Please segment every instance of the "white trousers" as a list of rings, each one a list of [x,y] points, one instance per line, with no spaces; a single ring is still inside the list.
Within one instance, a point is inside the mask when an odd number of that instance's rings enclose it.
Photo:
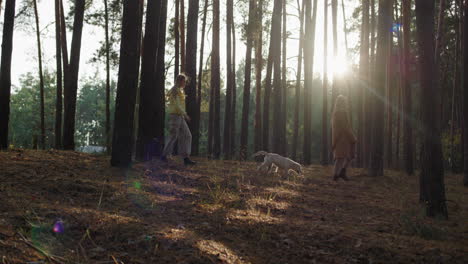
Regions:
[[[162,154],[165,156],[169,155],[173,153],[174,146],[176,141],[178,146],[178,152],[183,158],[190,156],[191,152],[191,146],[192,136],[189,128],[184,117],[180,115],[170,114],[168,123],[169,127],[169,134],[166,138],[165,146]]]

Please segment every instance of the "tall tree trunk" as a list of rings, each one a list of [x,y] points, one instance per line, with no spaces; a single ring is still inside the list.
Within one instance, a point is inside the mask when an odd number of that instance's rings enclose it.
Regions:
[[[441,46],[442,38],[443,34],[444,20],[444,16],[446,8],[446,0],[439,0],[439,10],[438,19],[437,34],[435,44],[435,56],[436,70],[438,73],[438,68]]]
[[[251,76],[251,63],[252,57],[253,35],[253,29],[255,6],[255,0],[249,0],[249,17],[247,29],[247,40],[246,49],[245,68],[244,85],[243,96],[242,119],[241,128],[240,151],[240,159],[243,160],[247,159],[248,145],[248,136],[249,118],[250,98]]]
[[[272,150],[277,153],[281,153],[282,149],[281,143],[282,137],[282,127],[281,129],[282,121],[282,112],[281,114],[282,106],[282,94],[281,71],[281,28],[282,6],[282,0],[275,0],[274,2],[272,22],[271,31],[272,29],[272,40],[274,44],[272,49],[273,73],[273,98],[274,102],[273,117],[273,142],[274,142]]]
[[[337,0],[331,0],[332,15],[332,19],[333,45],[333,61],[337,61],[336,60],[338,53],[338,44],[337,23]],[[340,94],[340,90],[338,86],[338,77],[334,72],[333,77],[332,92],[332,96],[331,105],[333,105],[335,101],[337,96]]]
[[[232,155],[235,155],[236,151],[235,147],[236,145],[236,112],[237,95],[236,76],[236,43],[235,24],[233,20],[232,33],[232,44],[233,42],[232,59],[233,62],[232,67],[232,73],[233,71],[232,78],[232,100],[231,119],[232,117],[231,128],[232,133],[231,140],[231,147],[230,147]]]
[[[182,0],[175,0],[175,12],[174,27],[175,47],[175,53],[174,74],[174,82],[175,80],[179,74],[180,60],[180,27],[179,22],[180,24],[180,18],[179,14],[180,10],[180,1],[184,1]]]
[[[393,78],[392,74],[393,70],[392,52],[393,32],[387,35],[389,39],[387,49],[385,56],[387,56],[386,69],[386,96],[387,100],[385,104],[386,108],[387,116],[387,123],[386,127],[387,131],[386,136],[386,154],[385,152],[387,166],[390,168],[392,167],[393,149],[393,115],[394,101],[395,103],[394,96]],[[393,18],[392,21],[393,24]]]
[[[403,50],[402,31],[400,26],[398,26],[397,37],[397,45],[398,43],[397,49],[398,57],[397,55],[398,64],[394,67],[399,69],[399,73],[398,78],[396,78],[398,85],[397,87],[398,91],[398,105],[397,118],[396,139],[396,143],[395,158],[396,168],[399,169],[401,168],[400,150],[401,146],[400,147],[401,137],[401,120],[402,116],[405,117],[403,112],[402,99],[403,94],[402,90],[403,80],[402,76],[403,66]],[[398,5],[396,2],[396,6],[397,14],[396,21],[398,21],[399,25],[402,25],[403,21],[402,20],[402,9],[401,5],[398,11]]]
[[[74,150],[75,148],[74,136],[75,130],[76,97],[77,97],[79,67],[83,21],[85,6],[85,0],[76,0],[75,3],[73,33],[70,56],[69,72],[69,80],[65,83],[64,98],[64,116],[63,145],[65,150]]]
[[[197,125],[194,122],[196,118],[195,117],[197,114],[197,93],[196,89],[197,87],[196,83],[197,81],[196,77],[197,51],[198,20],[199,6],[199,0],[190,0],[189,3],[187,19],[187,30],[186,49],[185,73],[189,76],[191,80],[186,88],[186,110],[188,115],[194,119],[187,123],[193,135],[195,133],[195,129],[198,129]],[[192,141],[192,147],[194,145]]]
[[[270,150],[270,104],[272,88],[272,81],[273,59],[273,52],[272,50],[274,45],[272,35],[272,30],[270,30],[270,36],[269,51],[267,61],[267,66],[265,80],[265,86],[263,106],[263,121],[262,125],[263,133],[262,131],[263,145],[263,150],[268,151]]]
[[[463,144],[464,152],[463,158],[464,162],[464,177],[463,182],[464,186],[468,186],[468,139],[468,82],[468,23],[468,3],[465,2],[463,6],[464,17],[463,30],[463,50],[464,48],[463,57],[463,99],[464,97],[463,103]]]
[[[322,111],[322,140],[321,145],[322,143],[321,154],[321,165],[328,165],[329,161],[328,140],[328,132],[329,134],[328,127],[328,79],[327,75],[328,61],[328,0],[324,0],[324,44],[323,67],[323,73],[322,80],[323,78],[322,92],[323,96]]]
[[[226,10],[227,14],[226,23],[226,70],[227,74],[226,75],[227,79],[226,84],[227,88],[226,91],[225,110],[224,127],[223,146],[223,150],[224,156],[227,160],[231,158],[230,142],[230,137],[233,136],[230,125],[232,120],[231,116],[232,88],[232,54],[231,50],[232,40],[232,29],[231,29],[233,21],[233,0],[228,0],[226,4]]]
[[[349,57],[348,35],[348,31],[347,27],[344,0],[342,0],[341,5],[342,9],[343,23],[343,32],[345,43],[345,58],[348,59]],[[342,84],[341,91],[342,93],[347,92],[348,100],[348,105],[349,109],[353,109],[353,102],[354,98],[352,88],[351,90],[352,85],[345,80],[342,79]],[[350,111],[349,114],[350,118],[350,122],[353,123],[353,111]]]
[[[457,3],[460,10],[460,18],[458,22],[459,28],[459,32],[460,36],[459,39],[460,51],[459,72],[460,76],[458,82],[459,87],[460,85],[460,92],[463,92],[464,81],[464,77],[462,76],[463,72],[464,41],[464,27],[466,19],[464,13],[464,0],[456,0]],[[461,144],[460,148],[461,156],[461,170],[464,172],[466,168],[464,166],[464,159],[465,155],[464,146],[465,138],[464,134],[466,128],[464,124],[463,107],[464,106],[463,97],[458,103],[457,111],[458,113],[458,123],[461,130]]]
[[[294,116],[293,139],[292,149],[291,147],[292,152],[291,156],[293,160],[297,160],[297,152],[299,132],[299,114],[300,108],[301,88],[302,66],[303,49],[304,35],[304,26],[305,4],[306,1],[302,1],[302,6],[298,0],[297,2],[298,6],[300,23],[299,38],[298,62],[297,67],[296,84],[295,95]]]
[[[214,91],[214,104],[213,137],[213,157],[217,159],[220,157],[221,148],[220,129],[220,64],[219,47],[220,25],[220,5],[219,0],[213,0],[213,36],[211,64],[211,86]]]
[[[413,145],[413,129],[412,96],[410,80],[410,48],[411,29],[410,25],[411,13],[411,0],[403,0],[402,4],[403,18],[403,69],[402,73],[403,107],[403,112],[406,116],[403,120],[403,160],[404,168],[407,174],[411,175],[414,173],[413,154],[414,150]]]
[[[111,130],[110,119],[110,63],[110,54],[109,31],[109,19],[108,4],[108,0],[104,0],[105,16],[105,35],[106,57],[106,97],[105,108],[106,118],[105,123],[106,145],[106,150],[108,154],[111,154],[111,133],[110,128]]]
[[[143,1],[125,0],[123,4],[122,32],[120,54],[119,71],[118,78],[114,128],[111,165],[119,167],[127,167],[131,164],[133,144],[135,102],[136,96],[136,88],[138,84],[138,80],[142,24],[142,9]]]
[[[446,6],[446,0],[439,0],[439,10],[437,22],[437,29],[435,41],[435,46],[434,50],[435,54],[434,60],[435,59],[436,78],[434,79],[436,87],[438,87],[442,84],[442,80],[441,61],[441,53],[442,39],[444,34],[443,29],[444,31],[444,17]],[[441,98],[439,101],[440,112],[441,124],[444,123],[443,116],[443,106],[445,93],[443,89],[441,93]]]
[[[367,119],[368,99],[367,101],[370,86],[369,55],[369,7],[370,3],[369,0],[362,0],[362,12],[361,35],[360,57],[359,72],[359,78],[361,82],[359,89],[357,101],[358,107],[358,118],[359,122],[358,131],[357,158],[358,167],[364,167],[367,162],[366,160],[369,147],[366,138],[370,137],[367,127],[368,126]]]
[[[185,73],[186,69],[186,54],[185,27],[185,5],[184,0],[180,0],[180,15],[179,13],[180,19],[179,27],[180,29],[180,42],[181,48],[180,46],[181,64],[181,72]],[[189,0],[189,2],[193,2],[191,1]]]
[[[41,132],[40,141],[40,148],[44,150],[45,148],[45,130],[44,97],[44,84],[42,64],[42,53],[40,37],[39,18],[37,4],[37,0],[33,0],[36,28],[36,33],[38,53],[38,60],[39,76],[40,84],[39,82],[40,96],[40,128]]]
[[[304,49],[304,74],[305,78],[304,83],[304,146],[303,150],[304,160],[304,164],[308,165],[311,164],[312,129],[311,124],[312,118],[311,105],[313,74],[315,47],[316,22],[317,14],[317,0],[314,0],[313,11],[312,10],[311,0],[306,0],[305,13],[305,26]],[[313,13],[311,18],[311,12]]]
[[[192,151],[193,155],[199,155],[199,149],[200,127],[201,103],[202,82],[203,76],[203,56],[205,39],[206,21],[207,14],[208,0],[204,0],[204,6],[202,22],[201,45],[200,50],[199,69],[198,74],[197,101],[197,105],[196,114],[192,120],[193,124],[194,130],[192,134]]]
[[[65,11],[63,5],[63,1],[59,0],[60,2],[60,12],[61,26],[61,39],[62,58],[63,68],[63,72],[64,94],[65,97],[65,90],[69,82],[70,77],[69,68],[68,47],[67,37],[66,35],[66,31],[65,14],[64,16]],[[63,127],[62,129],[62,137],[63,135]],[[63,137],[62,139],[62,146],[63,144]]]
[[[387,168],[392,168],[393,148],[393,111],[395,107],[394,104],[394,95],[393,88],[394,90],[393,81],[393,59],[392,55],[393,43],[393,23],[394,19],[393,19],[395,11],[393,7],[390,13],[392,14],[392,19],[391,23],[392,31],[388,36],[387,57],[387,72],[386,76],[387,76],[385,83],[386,83],[387,95],[386,108],[387,106],[387,134],[386,132],[387,141],[385,146],[386,154],[384,154],[386,157]],[[394,6],[395,2],[393,0],[392,7]]]
[[[286,4],[286,0],[282,0],[282,13],[283,11],[282,18],[283,18],[282,23],[282,54],[281,75],[282,85],[281,83],[282,91],[282,102],[281,104],[282,108],[281,115],[282,113],[281,120],[281,133],[280,150],[281,148],[280,155],[287,156],[286,130],[287,124],[287,63],[286,65],[287,59],[287,21]]]
[[[389,36],[392,22],[392,7],[393,1],[389,0],[379,1],[378,32],[378,41],[376,57],[375,76],[374,90],[372,100],[372,128],[371,151],[371,159],[369,169],[369,176],[382,176],[383,174],[384,133],[384,103],[387,99],[385,95],[385,85],[387,76],[386,67],[388,59],[387,53],[390,40]]]
[[[256,104],[254,128],[254,150],[258,151],[262,149],[262,124],[261,101],[261,90],[263,59],[262,53],[262,49],[263,17],[263,0],[259,0],[256,10],[255,29],[256,33],[255,37],[255,58],[256,94]]]
[[[8,132],[10,108],[11,82],[11,66],[13,43],[14,20],[15,16],[15,0],[6,0],[5,9],[3,33],[1,54],[0,71],[0,149],[8,149]]]
[[[63,101],[62,88],[63,90],[62,81],[62,67],[61,36],[61,15],[60,0],[55,0],[55,24],[56,46],[56,98],[55,121],[55,149],[62,149],[62,121]]]
[[[438,99],[440,96],[440,89],[434,85],[434,78],[436,71],[435,67],[434,44],[434,11],[435,1],[421,0],[416,0],[416,24],[418,45],[420,53],[419,58],[421,90],[424,91],[421,95],[422,127],[424,127],[424,133],[422,133],[423,146],[421,158],[422,165],[422,169],[420,177],[420,194],[421,202],[424,202],[426,206],[426,215],[432,217],[437,216],[448,217],[445,193],[443,163],[442,149],[440,135],[440,122],[438,106]]]
[[[346,54],[346,58],[348,58],[348,47],[349,49],[348,42],[348,32],[346,20],[346,16],[345,9],[344,0],[342,0],[342,6],[343,24],[343,29],[345,42]]]
[[[401,117],[403,112],[402,107],[402,102],[401,98],[402,96],[401,87],[401,83],[399,83],[397,89],[398,96],[397,109],[396,131],[395,156],[395,165],[397,169],[400,169],[401,165],[400,158],[400,144],[401,124]]]
[[[363,152],[364,164],[363,164],[365,168],[369,168],[370,164],[371,156],[371,144],[373,120],[372,117],[372,103],[373,103],[371,90],[375,85],[375,63],[376,29],[375,1],[376,0],[370,0],[370,28],[369,32],[370,36],[370,48],[369,71],[369,85],[367,88],[367,93],[364,94],[364,116],[365,124],[364,139],[364,147]]]
[[[370,9],[371,13],[370,18],[370,27],[371,27],[370,31],[371,37],[371,66],[374,67],[375,65],[376,39],[377,21],[375,9],[375,1],[377,0],[370,0]]]
[[[139,96],[139,105],[138,109],[139,113],[138,120],[138,129],[136,145],[136,159],[143,161],[151,160],[152,156],[149,155],[148,148],[151,142],[156,136],[156,125],[155,114],[157,105],[154,104],[154,99],[157,95],[157,88],[154,84],[156,80],[156,75],[155,71],[157,62],[157,56],[159,29],[159,20],[161,8],[161,0],[147,1],[146,18],[144,39],[143,41],[140,83]]]
[[[155,122],[153,125],[156,127],[155,136],[160,142],[164,142],[165,115],[165,77],[166,71],[165,58],[166,36],[167,10],[168,0],[161,0],[161,9],[159,18],[158,43],[156,69],[156,81],[157,93],[154,102],[156,106],[155,113]]]
[[[211,83],[211,81],[210,80],[210,85],[209,94],[210,92],[209,101],[209,107],[208,128],[208,133],[207,137],[208,137],[207,147],[207,151],[208,157],[212,158],[213,157],[213,153],[214,123],[214,111],[215,113],[214,104],[214,88]],[[209,59],[212,61],[212,54],[211,54]],[[210,78],[212,78],[211,75]]]
[[[458,89],[457,88],[459,84],[460,74],[460,57],[461,52],[460,51],[461,47],[460,38],[460,26],[459,26],[463,12],[461,7],[459,4],[459,0],[456,0],[454,4],[455,11],[456,21],[454,29],[456,35],[455,54],[454,73],[453,81],[452,85],[451,110],[450,135],[450,161],[451,169],[452,173],[456,173],[455,154],[455,146],[454,141],[455,125],[457,122],[455,117],[456,111],[456,107],[457,99],[456,94]]]

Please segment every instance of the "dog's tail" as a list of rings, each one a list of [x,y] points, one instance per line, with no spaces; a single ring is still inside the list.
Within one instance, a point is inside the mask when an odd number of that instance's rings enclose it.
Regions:
[[[253,153],[253,157],[264,156],[268,155],[268,153],[264,151],[260,151],[256,152],[254,155]]]

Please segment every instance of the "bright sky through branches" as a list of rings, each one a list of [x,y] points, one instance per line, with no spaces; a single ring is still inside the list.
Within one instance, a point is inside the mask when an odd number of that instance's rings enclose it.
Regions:
[[[16,28],[14,34],[12,69],[12,84],[18,87],[20,76],[28,72],[37,72],[37,48],[34,24],[26,26],[20,29]],[[100,45],[99,42],[104,40],[104,32],[102,28],[84,24],[80,66],[80,79],[97,77],[104,79],[105,69],[104,63],[90,63],[90,60]],[[41,33],[45,68],[50,71],[55,71],[55,40],[54,17],[54,1],[39,1],[39,10]],[[331,8],[329,8],[329,44],[328,51],[329,79],[332,80],[333,73],[344,74],[350,74],[350,66],[356,62],[346,57],[346,53],[343,29],[343,18],[341,6],[341,0],[338,0],[338,58],[333,58],[333,47],[331,13]],[[288,15],[287,23],[289,36],[287,46],[288,75],[291,80],[295,79],[297,63],[299,23],[297,5],[297,1],[288,1],[287,9]],[[315,47],[314,72],[317,77],[323,74],[323,1],[318,1]],[[247,16],[243,16],[239,10],[248,10],[246,3],[241,9],[236,6],[235,11],[237,45],[236,64],[242,62],[245,56],[245,45],[240,39],[242,23],[246,22]],[[221,25],[220,40],[221,74],[225,76],[225,8],[221,8]],[[205,49],[205,59],[207,59],[211,48],[211,10],[209,9]],[[345,11],[348,20],[359,2],[354,0],[345,0]],[[348,33],[348,43],[350,50],[358,44],[359,32]],[[174,15],[174,2],[169,0],[168,23]],[[92,9],[101,9],[103,4],[99,1],[94,1]],[[269,11],[264,13],[264,19],[271,19],[272,2]],[[67,31],[67,40],[70,49],[72,36],[70,31]],[[167,50],[166,62],[171,61],[172,51]],[[116,81],[117,69],[113,69],[111,77]],[[66,13],[69,11],[68,1],[64,1]],[[265,59],[267,55],[268,44],[264,48]],[[199,27],[199,42],[201,33],[201,16]],[[200,11],[202,10],[204,1],[200,1]],[[225,1],[221,1],[221,7],[225,7]],[[186,12],[188,12],[188,1],[186,0]],[[236,5],[244,5],[240,0]],[[172,75],[173,70],[171,68],[168,75]],[[17,3],[17,12],[21,4]],[[168,80],[172,80],[172,76],[168,76]],[[2,23],[4,12],[2,11]],[[264,35],[265,39],[270,37]]]

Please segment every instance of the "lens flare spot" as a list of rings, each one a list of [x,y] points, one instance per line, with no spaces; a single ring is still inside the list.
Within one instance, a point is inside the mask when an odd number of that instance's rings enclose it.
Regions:
[[[392,27],[392,31],[396,33],[399,32],[400,32],[401,28],[401,24],[397,23],[394,23]]]
[[[63,233],[64,229],[64,228],[62,220],[59,220],[55,222],[53,226],[53,232],[56,233]]]
[[[139,190],[141,190],[141,183],[137,181],[135,181],[133,185],[134,187],[135,188]]]

